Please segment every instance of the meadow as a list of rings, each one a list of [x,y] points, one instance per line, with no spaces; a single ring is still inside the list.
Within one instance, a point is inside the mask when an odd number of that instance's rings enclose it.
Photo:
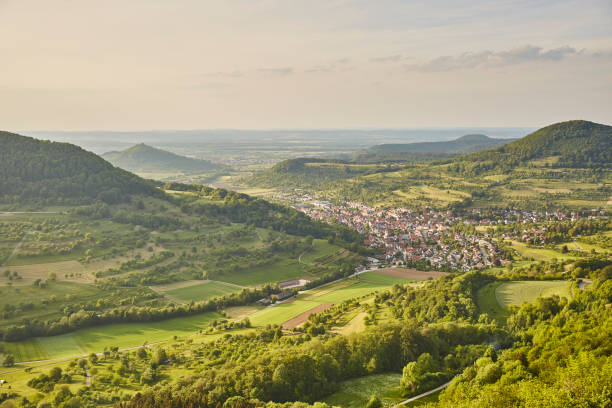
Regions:
[[[5,342],[1,344],[5,351],[14,355],[17,361],[30,361],[48,359],[58,359],[83,355],[93,352],[102,352],[105,348],[116,347],[122,349],[170,340],[175,336],[183,336],[197,333],[201,330],[206,329],[213,320],[223,318],[220,314],[211,312],[191,316],[176,318],[153,322],[114,324],[82,329],[64,335],[45,337],[40,337],[20,342],[11,343]]]
[[[333,406],[341,406],[344,408],[361,408],[366,406],[372,395],[377,395],[382,401],[385,407],[390,407],[395,405],[403,400],[400,394],[400,389],[399,385],[402,375],[398,373],[389,373],[385,374],[377,374],[345,381],[340,384],[340,389],[335,393],[322,401]]]
[[[175,289],[164,292],[170,299],[177,300],[180,302],[187,303],[193,301],[202,301],[241,291],[242,287],[221,282],[215,281],[205,281],[205,282],[198,284]]]
[[[531,302],[540,297],[547,297],[555,295],[570,298],[570,289],[568,281],[515,281],[513,282],[505,282],[499,285],[495,290],[495,297],[502,308],[507,308],[514,305],[520,305],[525,302]]]

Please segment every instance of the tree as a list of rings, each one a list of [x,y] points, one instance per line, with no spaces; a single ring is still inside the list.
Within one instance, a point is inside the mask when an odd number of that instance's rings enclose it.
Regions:
[[[5,367],[11,367],[15,365],[15,357],[11,354],[6,354],[3,359],[2,364]]]

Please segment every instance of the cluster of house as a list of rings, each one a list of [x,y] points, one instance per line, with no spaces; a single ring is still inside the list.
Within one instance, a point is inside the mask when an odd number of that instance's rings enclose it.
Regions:
[[[491,240],[478,234],[470,234],[452,230],[453,225],[462,222],[466,224],[481,223],[461,217],[454,216],[452,211],[438,211],[434,210],[416,211],[404,208],[386,209],[377,209],[361,203],[347,201],[336,204],[326,201],[315,201],[311,206],[303,205],[296,207],[315,219],[344,224],[367,236],[363,244],[371,247],[384,248],[383,261],[387,263],[401,263],[416,264],[425,261],[433,268],[442,269],[459,269],[463,270],[478,269],[499,265],[506,262],[501,253]]]

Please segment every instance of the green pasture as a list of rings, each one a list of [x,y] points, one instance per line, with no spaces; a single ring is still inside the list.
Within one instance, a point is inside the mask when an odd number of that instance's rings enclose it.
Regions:
[[[193,334],[207,327],[210,322],[221,317],[218,313],[210,312],[191,316],[168,319],[163,321],[113,324],[83,329],[68,334],[46,337],[41,337],[20,342],[11,343],[7,342],[1,343],[4,351],[15,355],[17,361],[30,361],[35,360],[64,358],[103,351],[105,347],[114,347],[125,348],[141,346],[145,343],[152,343],[170,340],[175,336],[183,336]]]
[[[296,301],[276,305],[264,309],[256,313],[249,317],[250,321],[253,326],[264,326],[270,324],[277,324],[279,325],[325,302],[302,300],[294,300]]]
[[[193,301],[202,301],[241,291],[243,289],[237,286],[215,281],[207,281],[197,285],[195,285],[176,289],[165,292],[165,294],[176,300],[187,303]]]
[[[476,300],[480,313],[487,313],[490,318],[495,319],[500,322],[505,321],[509,314],[508,310],[502,307],[498,301],[495,294],[498,287],[504,283],[499,281],[490,284],[482,288],[477,293]]]
[[[383,402],[384,406],[393,406],[404,399],[401,397],[399,385],[402,375],[397,373],[389,373],[385,374],[377,374],[345,381],[340,384],[340,389],[335,393],[322,401],[332,406],[339,406],[345,408],[362,408],[366,406],[372,395],[377,395]]]
[[[504,282],[495,289],[495,297],[500,306],[505,309],[513,305],[520,305],[524,302],[531,302],[540,297],[547,297],[555,295],[570,298],[570,289],[568,281],[516,281],[514,282]]]

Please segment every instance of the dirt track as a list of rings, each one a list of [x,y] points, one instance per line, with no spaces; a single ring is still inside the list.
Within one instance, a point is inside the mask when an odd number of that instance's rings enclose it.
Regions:
[[[300,325],[306,321],[311,314],[319,313],[323,311],[332,306],[332,305],[328,303],[324,303],[317,306],[283,323],[282,326],[283,329],[288,329],[296,327]]]

